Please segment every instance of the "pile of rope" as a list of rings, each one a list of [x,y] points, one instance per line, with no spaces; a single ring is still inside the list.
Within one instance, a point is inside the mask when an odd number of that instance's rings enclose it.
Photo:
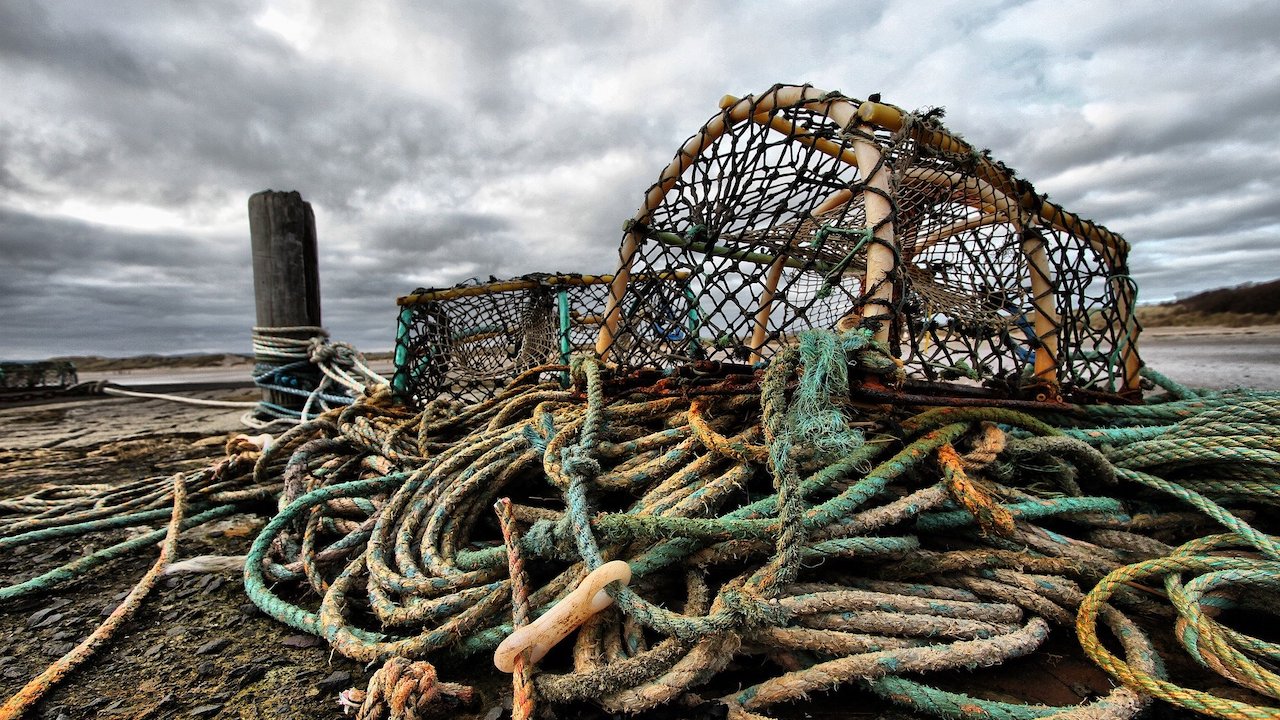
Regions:
[[[607,588],[616,603],[581,627],[572,648],[517,670],[516,709],[589,700],[615,712],[638,712],[672,702],[718,699],[740,718],[838,686],[855,683],[896,704],[941,717],[1132,717],[1154,697],[1220,717],[1273,717],[1272,644],[1224,626],[1215,618],[1232,607],[1268,610],[1274,601],[1255,590],[1275,587],[1274,540],[1247,523],[1258,504],[1276,505],[1280,397],[1256,392],[1197,393],[1166,382],[1166,392],[1146,405],[1078,407],[1038,416],[1006,409],[941,407],[916,413],[847,401],[848,384],[871,378],[892,386],[902,369],[864,334],[811,332],[757,376],[682,382],[672,377],[641,388],[636,378],[610,377],[591,359],[574,364],[572,389],[536,379],[563,368],[537,368],[491,401],[462,408],[440,403],[414,414],[379,394],[301,427],[285,466],[281,510],[256,539],[245,567],[245,587],[259,608],[294,628],[323,637],[341,654],[365,662],[429,663],[474,680],[455,659],[487,655],[513,631],[513,617],[543,615],[598,566],[624,559],[635,576],[630,585]],[[930,675],[997,664],[1036,653],[1052,633],[1076,630],[1083,650],[1123,684],[1085,706],[1051,707],[992,701],[930,683]],[[1183,688],[1165,676],[1165,648],[1148,634],[1151,619],[1171,620],[1188,652],[1205,667],[1258,694],[1244,700]],[[743,690],[738,683],[751,655],[765,658],[774,669]],[[363,698],[361,717],[385,712],[372,698],[389,696],[375,681]],[[319,605],[300,606],[290,586],[314,589]],[[504,528],[492,511],[499,500],[509,520]]]
[[[366,689],[343,692],[343,703],[363,718],[414,717],[476,702],[479,667],[514,630],[546,614],[598,567],[625,560],[631,583],[605,586],[615,604],[587,619],[569,648],[516,656],[513,714],[529,718],[537,704],[590,703],[629,714],[669,704],[721,703],[738,718],[759,718],[769,708],[849,684],[921,713],[948,718],[1130,718],[1156,699],[1220,718],[1277,718],[1276,644],[1226,624],[1243,613],[1274,613],[1279,555],[1275,539],[1256,526],[1260,513],[1280,502],[1280,396],[1264,392],[1196,392],[1150,374],[1164,388],[1144,405],[1048,406],[1034,413],[994,407],[909,408],[853,402],[849,391],[866,382],[892,387],[902,379],[902,366],[863,332],[812,332],[753,375],[610,375],[593,359],[531,369],[491,400],[467,406],[439,400],[416,412],[397,404],[385,387],[294,427],[272,442],[239,440],[224,462],[206,471],[119,487],[58,488],[0,504],[0,547],[171,518],[170,534],[274,496],[279,510],[253,542],[243,571],[246,591],[258,608],[295,629],[321,637],[346,658],[383,665]],[[1084,705],[1057,707],[990,699],[956,673],[1041,654],[1052,635],[1072,636],[1120,685]],[[0,591],[0,601],[48,587],[167,535],[158,530]],[[1194,662],[1233,685],[1228,692],[1174,662],[1168,628]]]

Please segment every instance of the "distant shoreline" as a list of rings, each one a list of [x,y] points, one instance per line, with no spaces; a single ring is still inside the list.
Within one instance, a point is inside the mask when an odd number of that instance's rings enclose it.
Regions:
[[[111,372],[179,369],[180,368],[203,369],[228,368],[244,365],[253,365],[253,355],[233,353],[196,353],[194,354],[168,355],[147,354],[127,357],[77,356],[61,356],[49,358],[49,361],[71,361],[81,374]],[[389,360],[393,355],[391,351],[365,353],[366,359],[373,361]]]

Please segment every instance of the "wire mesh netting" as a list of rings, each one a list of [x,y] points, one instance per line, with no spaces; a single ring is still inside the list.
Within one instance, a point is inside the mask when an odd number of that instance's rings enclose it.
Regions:
[[[613,276],[531,274],[503,281],[470,281],[445,289],[419,289],[397,300],[400,309],[392,387],[401,398],[418,408],[437,398],[465,401],[477,401],[493,396],[504,384],[528,369],[549,364],[566,364],[573,353],[589,349],[595,341]],[[672,303],[659,305],[641,299],[651,296],[665,298],[671,295],[660,286],[686,280],[680,272],[633,276],[633,299],[626,309],[635,320],[633,331],[619,338],[619,346],[630,342],[657,351],[679,350],[696,332],[696,315],[690,312],[690,298],[676,292]]]
[[[1055,394],[1059,388],[1119,392],[1136,388],[1138,326],[1131,315],[1136,292],[1126,266],[1127,246],[1121,238],[1044,200],[1031,185],[944,129],[937,111],[914,115],[878,102],[863,102],[801,86],[777,86],[757,97],[724,100],[721,111],[689,139],[646,196],[646,202],[627,228],[614,302],[596,349],[623,367],[670,366],[695,359],[765,362],[806,328],[873,329],[913,376],[922,380],[980,382],[1007,392]],[[666,298],[647,292],[642,303],[663,306],[683,295],[697,299],[698,333],[682,354],[636,341],[636,325],[646,321],[631,308],[633,288],[625,286],[626,274],[686,271],[687,282],[662,286]]]

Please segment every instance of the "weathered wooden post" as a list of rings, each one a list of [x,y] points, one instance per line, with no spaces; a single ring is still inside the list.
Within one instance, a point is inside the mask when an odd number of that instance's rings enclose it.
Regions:
[[[255,376],[305,360],[305,345],[299,342],[323,334],[314,211],[296,190],[287,192],[267,190],[251,195],[248,203],[256,309],[256,325],[254,332]],[[319,383],[319,372],[314,365],[298,365],[268,384],[303,391],[291,393],[280,389],[263,388],[263,401],[292,412],[301,411],[306,401],[305,395]]]

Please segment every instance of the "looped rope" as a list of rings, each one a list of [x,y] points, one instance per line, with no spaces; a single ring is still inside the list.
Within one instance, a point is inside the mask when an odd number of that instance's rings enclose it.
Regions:
[[[601,473],[601,467],[599,462],[591,456],[590,451],[580,445],[567,446],[561,450],[561,465],[565,473],[573,478],[588,482],[593,480]]]
[[[493,652],[521,621],[508,609],[527,600],[528,618],[546,617],[597,568],[625,566],[635,582],[605,590],[617,603],[578,626],[573,649],[553,657],[521,692],[549,706],[588,700],[612,712],[638,712],[731,683],[718,676],[735,662],[775,670],[721,701],[747,714],[845,684],[865,683],[892,701],[948,717],[1130,718],[1144,707],[1149,677],[1164,681],[1159,659],[1141,631],[1109,607],[1171,617],[1177,639],[1199,666],[1247,689],[1276,687],[1268,641],[1226,628],[1228,602],[1268,613],[1280,548],[1258,506],[1276,506],[1280,395],[1212,393],[1136,406],[1092,406],[1036,416],[999,408],[941,407],[922,412],[854,404],[847,394],[878,353],[862,332],[813,338],[777,356],[762,374],[711,385],[701,377],[682,388],[713,391],[699,399],[646,393],[610,377],[593,358],[575,362],[573,389],[551,378],[508,387],[490,401],[437,413],[408,411],[380,390],[272,438],[235,438],[219,466],[185,476],[191,526],[278,499],[280,510],[253,542],[243,566],[246,592],[269,616],[325,639],[339,654],[366,663],[394,658],[367,693],[346,698],[373,713],[424,713],[453,702],[421,660],[480,657]],[[1118,641],[1093,640],[1117,659],[1098,661],[1125,684],[1087,705],[1059,707],[998,703],[930,687],[928,674],[995,664],[1036,651],[1047,635],[1072,625],[1079,615],[1104,622]],[[157,522],[170,512],[178,480],[152,479],[125,488],[48,486],[0,507],[0,549]],[[160,537],[149,532],[0,590],[0,602],[48,590],[114,558],[151,549]],[[1217,701],[1156,684],[1166,700],[1233,720],[1270,717],[1271,709]],[[1173,550],[1161,540],[1182,542],[1216,521],[1232,535]],[[502,496],[505,536],[498,542],[488,508]],[[1147,577],[1163,584],[1168,603],[1157,603]],[[319,597],[309,609],[285,599]],[[673,376],[658,387],[682,389]]]
[[[356,720],[413,720],[452,711],[459,705],[468,706],[475,701],[475,691],[472,687],[456,683],[439,681],[434,665],[425,661],[414,661],[401,657],[392,657],[370,679],[366,690],[350,689],[340,693],[339,702],[345,714],[355,709]]]

